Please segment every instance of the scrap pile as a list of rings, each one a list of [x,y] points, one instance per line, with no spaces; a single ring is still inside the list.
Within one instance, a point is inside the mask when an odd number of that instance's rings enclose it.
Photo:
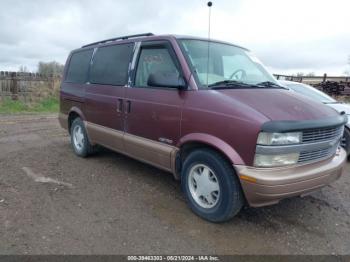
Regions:
[[[326,82],[321,82],[313,86],[316,87],[316,88],[332,96],[345,95],[350,95],[350,82],[346,82],[340,81],[341,82],[331,81],[324,81]]]

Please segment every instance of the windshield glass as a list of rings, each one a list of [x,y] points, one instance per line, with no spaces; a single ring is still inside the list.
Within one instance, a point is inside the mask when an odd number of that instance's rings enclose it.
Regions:
[[[336,100],[322,92],[308,85],[302,84],[296,84],[292,83],[294,84],[286,84],[288,88],[289,88],[296,92],[306,96],[310,98],[319,102],[326,103],[333,103],[337,102]]]
[[[227,44],[215,42],[209,42],[209,60],[208,57],[208,41],[186,39],[182,39],[180,42],[185,53],[192,68],[200,88],[209,88],[208,86],[221,81],[230,80],[238,81],[247,84],[252,85],[264,82],[271,82],[278,84],[274,77],[268,72],[260,61],[250,52],[242,48]]]

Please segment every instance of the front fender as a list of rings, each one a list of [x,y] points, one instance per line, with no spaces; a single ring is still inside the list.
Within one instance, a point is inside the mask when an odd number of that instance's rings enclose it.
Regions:
[[[193,142],[206,144],[216,149],[222,153],[230,160],[232,164],[239,165],[245,165],[244,161],[242,159],[238,153],[228,144],[224,141],[216,137],[209,134],[201,133],[192,133],[186,135],[180,139],[177,145],[179,148],[187,143],[193,143]]]

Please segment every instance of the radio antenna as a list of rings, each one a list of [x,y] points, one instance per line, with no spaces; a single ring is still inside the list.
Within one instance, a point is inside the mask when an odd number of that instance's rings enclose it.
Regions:
[[[209,69],[209,65],[210,49],[210,33],[211,19],[210,21],[211,17],[211,11],[212,3],[210,0],[207,4],[209,10],[208,19],[208,39],[207,56],[207,80],[206,78],[207,85],[208,87],[208,81]]]

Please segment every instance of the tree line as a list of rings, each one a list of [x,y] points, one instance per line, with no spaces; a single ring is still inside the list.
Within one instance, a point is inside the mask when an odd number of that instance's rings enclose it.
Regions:
[[[60,62],[52,61],[50,62],[39,62],[37,68],[37,73],[41,74],[45,76],[56,75],[63,75],[64,65],[59,63]],[[29,72],[28,68],[25,66],[20,66],[19,68],[19,72],[23,72],[24,73]]]
[[[38,65],[37,73],[47,76],[52,75],[63,75],[64,65],[59,63],[55,61],[50,61],[52,62],[39,62]],[[304,72],[296,72],[298,73],[292,75],[296,76],[300,76],[298,77],[305,76],[315,76],[315,72],[310,72],[305,74]],[[345,75],[350,76],[350,56],[349,54],[347,61],[347,69],[342,73]],[[20,72],[29,72],[26,66],[20,66],[19,71]]]

